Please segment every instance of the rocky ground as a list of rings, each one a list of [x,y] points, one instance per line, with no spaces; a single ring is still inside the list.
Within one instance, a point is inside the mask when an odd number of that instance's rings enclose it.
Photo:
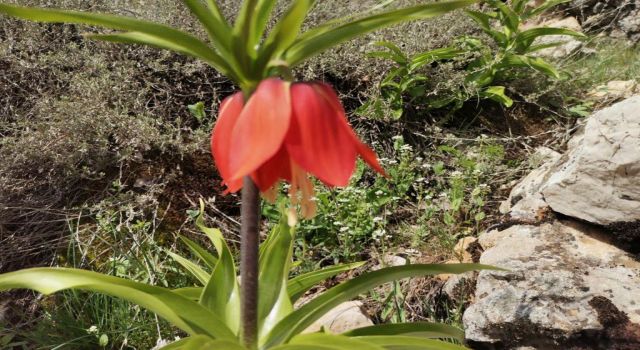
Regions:
[[[464,323],[469,343],[479,349],[640,349],[640,263],[637,255],[640,251],[640,96],[634,96],[595,113],[571,139],[568,150],[562,155],[546,149],[540,150],[549,160],[518,184],[502,207],[508,217],[502,225],[481,235],[478,241],[483,250],[478,262],[506,268],[505,272],[481,271],[476,280],[474,302],[464,313]]]

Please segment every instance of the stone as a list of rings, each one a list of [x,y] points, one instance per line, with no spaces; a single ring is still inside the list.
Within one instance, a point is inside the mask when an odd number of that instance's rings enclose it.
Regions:
[[[324,315],[305,330],[303,333],[312,333],[317,332],[324,328],[326,332],[337,333],[341,333],[358,328],[372,326],[373,324],[369,316],[362,311],[363,304],[359,301],[348,301],[339,305]]]
[[[633,11],[619,21],[619,26],[621,31],[625,33],[627,37],[633,41],[637,42],[640,38],[640,9],[638,9]]]
[[[618,222],[627,222],[640,220],[640,138],[640,96],[634,96],[597,112],[588,119],[582,134],[557,164],[541,189],[545,202],[556,212],[600,225],[606,225]]]
[[[539,225],[516,225],[502,231],[495,230],[484,234],[479,239],[480,244],[486,249],[479,262],[504,268],[509,271],[480,271],[476,286],[475,303],[466,310],[463,317],[467,340],[475,348],[490,348],[509,349],[521,347],[531,347],[535,349],[567,349],[569,344],[577,345],[576,349],[640,349],[640,303],[636,300],[640,292],[640,263],[625,252],[609,244],[599,228],[571,221],[556,222]],[[628,347],[609,347],[598,342],[613,341],[615,345],[624,344]]]
[[[435,276],[443,282],[442,291],[450,300],[459,300],[469,295],[475,281],[475,272],[467,272],[462,274],[442,274]],[[479,252],[474,246],[478,241],[477,237],[469,236],[460,239],[454,247],[453,251],[456,256],[457,257],[446,262],[447,264],[468,263],[473,263],[475,258],[479,258]]]
[[[501,204],[500,208],[500,212],[504,214],[510,213],[511,218],[531,221],[536,219],[538,213],[548,207],[548,206],[539,190],[548,178],[555,165],[561,158],[561,154],[547,147],[538,147],[530,157],[533,161],[541,163],[542,165],[530,173],[513,188],[508,199]]]
[[[399,255],[386,253],[380,257],[380,263],[372,267],[372,270],[378,270],[387,267],[400,266],[408,264],[408,259]]]
[[[563,155],[548,151],[545,163],[526,177],[512,189],[510,196],[501,206],[501,211],[515,219],[521,219],[529,222],[539,220],[539,214],[548,208],[554,212],[603,226],[624,222],[635,222],[640,220],[640,149],[640,96],[635,96],[594,113],[568,143],[568,151]]]
[[[629,80],[625,81],[610,81],[605,85],[601,85],[597,87],[593,90],[588,93],[588,96],[593,99],[606,101],[615,100],[632,97],[635,93],[636,94],[640,93],[640,87],[635,80]]]

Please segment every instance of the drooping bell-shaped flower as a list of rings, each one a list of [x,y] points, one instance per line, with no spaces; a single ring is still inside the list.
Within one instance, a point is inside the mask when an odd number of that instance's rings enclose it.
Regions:
[[[348,123],[344,110],[336,94],[330,86],[321,82],[301,83],[289,83],[273,77],[260,83],[254,93],[246,103],[240,92],[225,99],[221,105],[218,120],[212,134],[211,146],[213,156],[228,192],[235,192],[242,188],[242,178],[250,175],[264,196],[269,197],[280,179],[292,184],[289,190],[293,204],[300,203],[303,216],[312,217],[316,211],[313,200],[313,186],[307,174],[313,175],[329,187],[346,186],[355,169],[356,159],[359,155],[375,170],[384,175],[375,153],[361,142]]]

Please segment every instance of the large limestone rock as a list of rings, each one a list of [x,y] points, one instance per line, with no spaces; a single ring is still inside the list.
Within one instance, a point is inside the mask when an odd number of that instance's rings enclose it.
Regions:
[[[546,206],[559,213],[600,225],[607,225],[619,222],[632,222],[640,220],[640,96],[635,96],[597,112],[588,119],[585,126],[569,143],[569,150],[561,157],[551,153],[548,162],[532,173],[513,189],[510,199],[500,208],[504,212],[510,212],[513,217],[533,219],[533,214]]]
[[[541,192],[547,204],[556,212],[598,224],[605,225],[617,222],[624,222],[640,220],[640,96],[635,96],[596,113],[588,119],[583,135],[579,137],[548,179]]]
[[[514,226],[502,231],[493,231],[480,236],[480,243],[485,250],[479,262],[510,269],[504,272],[492,271],[480,271],[475,294],[476,302],[466,310],[463,319],[468,341],[479,348],[512,349],[525,346],[535,349],[640,349],[640,300],[640,263],[622,251],[597,238],[602,236],[597,230],[584,224],[557,222],[534,226]]]

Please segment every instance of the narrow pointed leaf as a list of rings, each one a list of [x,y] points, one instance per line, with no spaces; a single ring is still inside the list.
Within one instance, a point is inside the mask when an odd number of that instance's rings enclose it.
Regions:
[[[168,255],[201,283],[204,285],[209,281],[210,275],[199,266],[191,261],[179,255],[172,252],[167,251]]]
[[[185,287],[183,288],[173,289],[172,292],[177,294],[185,298],[198,302],[200,299],[201,294],[203,289],[203,287]]]
[[[300,0],[293,2],[288,10],[269,35],[265,42],[264,47],[261,51],[259,60],[256,68],[261,69],[269,63],[272,58],[277,58],[295,41],[299,34],[302,24],[315,0]]]
[[[528,67],[536,70],[552,78],[559,79],[560,75],[558,71],[550,64],[541,58],[537,57],[533,57],[522,55],[517,55],[509,54],[504,57],[503,62],[500,66],[505,67],[513,66],[516,67]]]
[[[207,227],[204,223],[204,204],[202,200],[200,202],[200,213],[196,220],[196,226],[210,238],[218,252],[219,258],[211,274],[210,278],[202,291],[199,303],[211,310],[216,310],[227,325],[234,333],[238,331],[240,324],[239,313],[240,307],[239,290],[234,259],[232,254],[220,230]]]
[[[295,303],[302,295],[319,283],[327,279],[335,276],[341,273],[363,266],[366,262],[358,262],[354,263],[333,266],[319,270],[299,275],[289,280],[287,287],[288,293],[291,299],[291,301]]]
[[[355,338],[350,338],[342,335],[338,335],[322,333],[314,333],[310,334],[305,334],[294,337],[289,343],[294,345],[298,344],[301,345],[320,345],[338,350],[346,349],[344,350],[352,350],[356,349],[361,350],[384,350],[384,347],[366,341],[362,341]]]
[[[341,303],[352,299],[376,286],[389,282],[405,278],[438,274],[462,273],[475,270],[486,269],[498,269],[490,266],[477,264],[415,264],[385,268],[356,277],[330,289],[292,313],[279,323],[269,335],[266,346],[274,346],[288,341],[295,335],[305,329],[327,312]]]
[[[110,37],[95,37],[104,40],[151,45],[180,52],[203,60],[226,74],[229,69],[223,59],[212,49],[199,39],[189,34],[168,26],[152,22],[121,16],[83,12],[22,7],[0,4],[0,12],[9,15],[24,19],[42,22],[57,23],[70,23],[90,25],[131,32]]]
[[[380,336],[399,335],[420,337],[429,338],[452,338],[460,341],[464,341],[465,336],[464,332],[458,328],[444,324],[436,323],[419,322],[417,323],[405,323],[383,324],[355,329],[342,334],[349,337],[368,336]]]
[[[505,86],[489,86],[479,92],[481,97],[490,99],[502,104],[507,107],[511,107],[513,104],[513,100],[505,94]]]
[[[516,40],[518,47],[519,52],[525,52],[532,45],[536,38],[541,36],[560,35],[572,36],[582,40],[588,38],[582,33],[577,32],[569,29],[561,28],[557,28],[537,27],[539,28],[534,28],[521,32],[517,35]]]
[[[259,264],[259,291],[258,320],[261,333],[267,334],[283,317],[293,311],[293,307],[286,290],[288,276],[292,259],[292,255],[294,238],[294,229],[288,225],[286,216],[283,216],[279,224],[272,231],[270,235],[270,239],[263,243],[264,249],[261,253]]]
[[[217,263],[218,259],[210,253],[204,248],[195,242],[183,236],[180,236],[180,239],[188,246],[192,253],[202,260],[209,268],[213,269]]]
[[[226,53],[230,53],[231,27],[221,18],[215,15],[199,0],[182,0],[184,4],[188,7],[193,14],[201,23],[207,32],[213,46]]]
[[[70,289],[91,291],[105,294],[133,302],[159,315],[177,327],[192,335],[203,334],[219,339],[233,339],[234,335],[216,314],[194,302],[170,290],[124,279],[84,270],[61,268],[33,268],[0,275],[0,291],[19,288],[32,289],[44,294],[51,294],[63,290]]]
[[[430,339],[423,339],[414,337],[402,336],[367,336],[363,337],[356,337],[356,339],[372,343],[381,346],[386,349],[418,350],[469,350],[468,348],[443,341]]]
[[[427,4],[398,10],[390,11],[374,15],[340,25],[334,28],[324,30],[310,36],[305,36],[294,43],[284,54],[284,59],[292,66],[300,63],[306,59],[353,38],[366,33],[402,22],[414,20],[430,18],[474,3],[476,1],[470,0],[457,0],[453,1]]]
[[[525,14],[525,18],[529,18],[537,16],[543,13],[551,8],[563,3],[571,2],[573,0],[548,0],[540,6],[531,10],[526,13]]]
[[[232,341],[226,341],[216,340],[206,336],[198,336],[192,336],[167,345],[161,348],[161,350],[199,350],[208,349],[241,350],[247,350],[236,342]]]

